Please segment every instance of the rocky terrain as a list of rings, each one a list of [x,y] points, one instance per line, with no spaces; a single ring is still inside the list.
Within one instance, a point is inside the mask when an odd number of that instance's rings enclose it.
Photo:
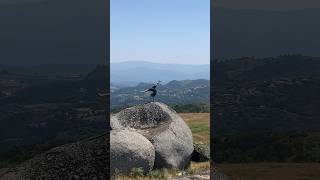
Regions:
[[[51,180],[60,179],[104,179],[108,178],[109,156],[110,160],[111,175],[117,175],[130,173],[135,168],[142,168],[143,172],[147,173],[152,170],[166,168],[170,169],[172,168],[183,169],[189,166],[191,160],[198,161],[208,161],[210,152],[203,144],[193,144],[192,133],[181,117],[173,110],[165,104],[156,102],[132,107],[119,112],[111,117],[111,127],[110,138],[108,133],[82,140],[77,142],[56,147],[43,153],[39,154],[15,167],[10,169],[1,169],[0,180],[28,180],[47,179]],[[175,178],[201,178],[208,179],[209,173],[208,169],[205,171],[198,172],[192,175],[183,175]]]
[[[146,173],[151,169],[171,168],[184,169],[189,163],[194,150],[193,145],[193,140],[191,131],[179,115],[173,110],[163,103],[154,102],[125,109],[114,115],[111,118],[111,142],[110,146],[111,150],[110,154],[111,160],[111,174],[129,173],[132,168],[136,168],[143,167]],[[138,147],[142,147],[142,152],[132,150],[133,142]],[[115,139],[119,139],[119,135],[128,140],[116,141]],[[137,137],[130,142],[131,137]],[[120,141],[122,148],[118,148]],[[132,151],[131,156],[127,151]],[[140,153],[144,154],[144,156],[139,155]]]
[[[7,170],[0,178],[0,180],[35,180],[46,179],[50,180],[73,179],[75,180],[80,179],[94,179],[98,180],[107,179],[109,170],[108,167],[108,161],[109,151],[108,153],[109,142],[108,133],[102,135],[70,144],[54,148],[44,153],[38,155],[14,168]]]

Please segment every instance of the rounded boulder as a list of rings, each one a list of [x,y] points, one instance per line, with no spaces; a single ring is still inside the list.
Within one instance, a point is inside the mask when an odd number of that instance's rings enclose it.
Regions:
[[[125,128],[139,133],[146,137],[153,145],[155,149],[155,168],[172,168],[183,169],[188,165],[193,151],[193,142],[192,133],[190,129],[180,116],[172,109],[163,103],[154,102],[142,105],[134,106],[123,110],[111,117],[111,127],[114,129],[121,129]]]
[[[135,168],[142,168],[143,172],[146,173],[153,169],[155,158],[155,151],[153,146],[150,141],[140,134],[138,133],[127,130],[112,130],[110,133],[110,169],[111,175],[122,174],[127,174],[131,172]]]

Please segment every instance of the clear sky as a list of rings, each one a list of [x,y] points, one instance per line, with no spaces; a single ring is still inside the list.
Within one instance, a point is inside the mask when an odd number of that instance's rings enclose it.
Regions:
[[[132,61],[145,61],[163,63],[196,64],[210,64],[210,0],[111,0],[110,29],[111,62]]]

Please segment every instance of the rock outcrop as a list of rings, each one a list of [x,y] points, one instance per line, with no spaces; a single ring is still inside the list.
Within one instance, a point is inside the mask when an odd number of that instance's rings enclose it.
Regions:
[[[188,165],[193,151],[193,140],[191,131],[181,117],[172,109],[163,103],[155,102],[136,106],[123,110],[111,117],[111,127],[114,129],[126,129],[140,133],[148,139],[153,145],[155,149],[155,161],[154,168],[174,168],[183,169]]]
[[[194,143],[194,149],[193,154],[191,160],[197,162],[205,162],[210,160],[210,145],[202,143]]]
[[[150,141],[148,141],[145,137],[138,133],[126,130],[112,130],[110,134],[110,167],[111,175],[120,174],[127,174],[134,168],[142,168],[145,173],[149,172],[153,168],[155,157],[155,151],[153,146]]]
[[[77,180],[84,179],[90,179],[95,180],[108,179],[110,171],[113,174],[117,173],[124,174],[128,173],[134,168],[142,168],[145,173],[155,168],[174,168],[183,169],[188,165],[194,149],[192,135],[191,131],[179,115],[165,104],[156,102],[132,107],[120,112],[111,117],[111,124],[112,130],[108,133],[92,138],[54,148],[48,151],[38,155],[14,168],[9,170],[5,173],[1,172],[0,180],[38,180],[46,179],[50,180],[71,179]],[[111,169],[108,169],[109,165],[109,157],[110,161]]]
[[[109,162],[108,161],[109,152],[108,150],[109,140],[108,133],[100,136],[88,139],[74,143],[54,148],[42,154],[38,155],[31,159],[21,164],[17,167],[9,170],[2,176],[1,175],[0,180],[41,180],[46,179],[51,180],[72,179],[76,180],[79,179],[97,179],[95,180],[103,179],[107,179],[109,170],[108,167]]]

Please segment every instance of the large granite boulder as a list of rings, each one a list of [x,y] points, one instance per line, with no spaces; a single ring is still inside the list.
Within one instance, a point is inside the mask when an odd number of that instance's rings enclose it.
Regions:
[[[42,179],[50,180],[73,179],[77,180],[78,179],[107,179],[109,170],[108,167],[108,161],[109,151],[108,152],[109,139],[108,134],[103,134],[103,135],[88,139],[84,140],[74,143],[54,148],[31,159],[21,164],[17,167],[9,170],[3,175],[0,178],[0,180],[44,180]]]
[[[111,125],[112,129],[130,129],[131,131],[135,131],[146,137],[153,145],[155,149],[155,168],[174,168],[183,169],[188,165],[193,151],[193,140],[191,131],[183,120],[173,109],[162,103],[154,102],[125,109],[116,114],[111,117]]]
[[[127,174],[134,168],[142,168],[145,173],[149,172],[153,168],[155,157],[155,151],[153,146],[150,141],[140,134],[138,133],[126,130],[112,130],[110,134],[110,165],[111,175],[120,174]]]

